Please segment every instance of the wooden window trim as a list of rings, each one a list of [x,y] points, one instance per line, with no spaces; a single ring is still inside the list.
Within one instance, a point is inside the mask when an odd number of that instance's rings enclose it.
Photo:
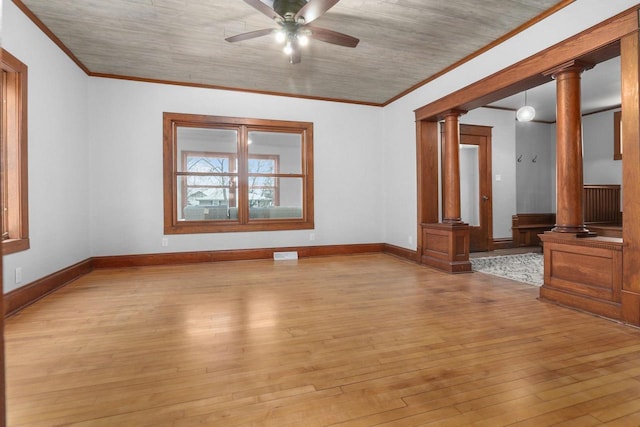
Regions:
[[[4,255],[29,249],[28,198],[27,123],[27,83],[28,67],[4,49],[0,49],[0,67],[3,73],[2,98],[6,103],[3,107],[2,146],[5,155],[3,159],[5,181],[2,188],[7,191],[6,197],[7,209],[3,213],[7,215],[8,237],[2,239],[2,251]]]
[[[230,232],[272,231],[285,230],[314,229],[313,164],[313,123],[308,122],[285,121],[200,115],[164,112],[163,117],[163,172],[164,234],[184,234]],[[279,180],[283,178],[302,178],[302,218],[271,218],[267,219],[249,218],[249,200],[244,200],[248,194],[248,178],[250,174],[242,161],[238,162],[238,220],[228,220],[178,221],[177,183],[178,163],[182,161],[177,150],[177,127],[196,127],[218,129],[238,129],[238,154],[242,160],[249,157],[248,138],[249,131],[257,131],[300,134],[302,143],[301,152],[301,173],[289,174],[278,173],[266,174]]]

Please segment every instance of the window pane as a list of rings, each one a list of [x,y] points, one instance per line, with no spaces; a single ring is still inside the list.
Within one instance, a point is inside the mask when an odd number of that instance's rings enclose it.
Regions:
[[[226,172],[233,172],[237,170],[236,162],[237,156],[237,130],[184,127],[178,127],[177,132],[177,140],[178,160],[178,171],[185,172],[215,173]]]
[[[231,177],[215,177],[225,179],[217,185],[203,185],[191,184],[192,179],[202,177],[184,176],[179,176],[177,183],[177,190],[179,205],[178,219],[187,221],[194,220],[237,220],[237,192],[236,179]]]
[[[233,179],[229,176],[203,176],[199,175],[195,176],[190,176],[186,176],[187,181],[187,185],[192,186],[210,186],[221,187],[219,186],[228,187],[230,184],[230,180]]]
[[[254,158],[249,158],[248,169],[248,173],[277,173],[277,160],[271,157],[265,158],[256,157]]]
[[[213,173],[230,172],[230,167],[231,157],[227,156],[221,156],[207,153],[187,152],[185,154],[184,171],[206,173]]]
[[[249,215],[250,219],[269,219],[292,218],[302,218],[302,196],[303,180],[300,178],[269,178],[261,177],[249,183]]]
[[[461,212],[461,219],[466,222],[471,226],[480,226],[479,212],[481,203],[479,188],[479,146],[475,145],[461,144],[459,148],[460,176]]]
[[[278,163],[279,173],[288,174],[302,174],[302,135],[298,133],[268,132],[260,131],[249,131],[249,153],[250,159],[255,159],[253,163],[250,160],[249,167],[249,173],[258,173],[257,170],[251,170],[252,167],[258,167],[260,157],[262,161],[261,167],[267,167],[268,163],[265,159],[271,157],[276,158]],[[266,173],[261,171],[259,173]]]

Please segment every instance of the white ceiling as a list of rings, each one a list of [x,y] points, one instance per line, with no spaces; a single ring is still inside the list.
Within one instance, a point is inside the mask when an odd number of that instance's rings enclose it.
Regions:
[[[328,99],[336,99],[378,105],[383,104],[490,44],[567,0],[342,0],[313,23],[318,26],[349,34],[360,39],[360,44],[354,49],[314,41],[303,51],[301,64],[291,65],[270,36],[234,43],[223,41],[227,37],[250,31],[277,27],[270,19],[241,0],[13,0],[19,7],[28,8],[72,53],[90,74],[120,76]]]

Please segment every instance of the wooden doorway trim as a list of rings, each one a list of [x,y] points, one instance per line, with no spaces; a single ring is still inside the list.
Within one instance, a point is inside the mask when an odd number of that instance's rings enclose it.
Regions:
[[[439,222],[438,213],[440,209],[438,193],[439,186],[438,167],[438,122],[444,112],[455,109],[468,111],[517,93],[534,86],[550,81],[551,77],[543,73],[570,60],[583,59],[595,64],[620,55],[620,41],[623,37],[638,32],[638,5],[609,19],[594,27],[572,37],[490,76],[415,110],[417,147],[417,226],[418,260],[423,255],[424,245],[421,224]],[[640,117],[625,116],[628,122],[638,122]]]
[[[418,203],[417,210],[417,263],[422,259],[424,245],[423,244],[422,224],[439,222],[439,160],[438,137],[438,122],[425,120],[416,122],[417,146],[416,144],[417,151],[416,155],[417,163],[417,191],[418,195],[417,199]]]
[[[492,128],[487,126],[460,124],[460,144],[475,145],[479,147],[479,176],[480,217],[481,223],[479,227],[470,224],[470,247],[469,251],[489,251],[493,250],[493,214],[492,203],[493,199],[492,188],[492,165],[491,134]]]
[[[621,121],[622,125],[621,140],[624,156],[622,161],[623,205],[623,226],[622,231],[624,240],[622,267],[622,321],[636,325],[640,325],[640,225],[637,220],[640,213],[640,183],[640,95],[638,91],[638,83],[640,79],[640,43],[639,36],[636,32],[623,38],[621,44],[621,72],[622,112]]]

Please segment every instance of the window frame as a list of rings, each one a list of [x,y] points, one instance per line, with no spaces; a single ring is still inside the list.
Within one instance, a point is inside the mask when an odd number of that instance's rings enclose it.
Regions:
[[[0,133],[1,167],[3,222],[5,217],[7,230],[2,226],[2,251],[4,255],[30,249],[28,215],[28,192],[27,123],[27,91],[28,67],[4,49],[0,48],[0,68],[2,72],[1,97],[4,104],[2,108],[2,129]]]
[[[182,234],[267,231],[314,229],[313,166],[313,123],[305,122],[214,116],[163,112],[163,178],[164,234]],[[238,196],[236,202],[238,213],[238,219],[212,220],[179,220],[178,210],[182,203],[178,198],[178,177],[184,175],[180,170],[179,166],[183,161],[182,153],[178,153],[177,128],[186,127],[220,129],[233,129],[237,131],[238,152],[229,156],[238,156],[238,171],[233,172],[237,175]],[[302,178],[302,218],[249,218],[249,181],[252,175],[275,177],[275,201],[279,199],[280,178]],[[290,174],[284,173],[255,174],[248,171],[248,158],[274,158],[272,154],[250,154],[248,136],[251,131],[300,134],[301,140],[301,173]],[[275,159],[278,168],[280,159]]]

